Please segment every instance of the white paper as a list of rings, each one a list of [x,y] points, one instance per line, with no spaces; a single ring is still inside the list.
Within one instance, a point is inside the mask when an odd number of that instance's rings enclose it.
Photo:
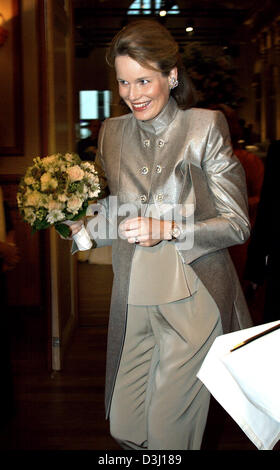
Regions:
[[[79,232],[77,234],[73,235],[73,239],[75,242],[79,250],[80,251],[84,251],[90,249],[92,246],[92,242],[88,233],[84,226],[83,226]]]
[[[253,341],[227,355],[222,359],[228,370],[238,383],[246,396],[254,405],[280,423],[280,370],[279,366],[280,352],[280,328]],[[265,329],[268,329],[267,324]]]
[[[277,398],[279,379],[279,346],[278,346],[280,330],[274,332],[262,337],[231,353],[230,349],[244,340],[261,332],[279,323],[278,321],[267,324],[261,325],[220,336],[215,340],[206,357],[197,375],[214,397],[235,421],[259,450],[271,450],[280,438],[280,423],[278,419],[279,404],[277,402]]]

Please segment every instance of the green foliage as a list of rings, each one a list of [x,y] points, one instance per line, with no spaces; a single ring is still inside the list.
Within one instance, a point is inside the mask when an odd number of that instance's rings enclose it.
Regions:
[[[67,225],[63,223],[58,223],[54,224],[56,231],[64,238],[68,238],[70,235],[71,231],[68,225]]]

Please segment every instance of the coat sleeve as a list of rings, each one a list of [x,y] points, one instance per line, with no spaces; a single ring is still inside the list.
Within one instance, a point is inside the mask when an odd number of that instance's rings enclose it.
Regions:
[[[215,111],[213,120],[210,125],[203,159],[202,160],[201,169],[204,174],[212,201],[215,208],[216,216],[204,220],[200,220],[200,214],[194,213],[194,223],[189,223],[186,219],[182,226],[182,233],[186,240],[191,237],[193,241],[192,245],[188,244],[188,253],[183,256],[190,262],[203,255],[209,253],[237,244],[242,244],[247,240],[250,234],[250,224],[248,214],[248,204],[245,173],[238,159],[234,156],[231,145],[228,126],[223,114]],[[184,243],[178,239],[182,249],[184,249]]]

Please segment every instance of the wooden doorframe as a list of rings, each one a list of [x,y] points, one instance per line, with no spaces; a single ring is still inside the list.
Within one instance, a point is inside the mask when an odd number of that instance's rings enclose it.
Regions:
[[[48,341],[47,348],[48,370],[60,370],[63,366],[63,359],[64,353],[71,338],[73,331],[76,327],[78,322],[78,302],[77,297],[78,293],[77,282],[77,262],[76,257],[70,257],[69,264],[69,269],[71,281],[70,286],[71,305],[70,320],[63,329],[59,318],[60,314],[60,310],[58,279],[59,271],[57,252],[60,241],[55,231],[52,229],[45,231],[45,288],[44,297],[47,314]],[[50,125],[51,120],[55,118],[54,113],[54,96],[53,92],[54,82],[54,78],[51,61],[49,57],[51,52],[49,49],[52,45],[48,36],[48,26],[52,12],[53,0],[42,0],[36,3],[36,11],[38,34],[39,92],[39,103],[41,156],[45,156],[61,149],[56,149],[54,127]],[[74,140],[74,128],[73,130],[73,140],[70,135],[68,141],[69,147],[66,151],[74,151],[70,147]],[[70,123],[72,118],[69,114],[68,116]],[[71,5],[71,0],[68,0],[68,4]],[[74,96],[70,99],[74,102]],[[74,109],[73,111],[73,123],[74,121]]]
[[[36,19],[38,43],[38,78],[39,84],[38,88],[39,92],[38,100],[39,106],[39,118],[40,140],[40,155],[42,156],[47,155],[48,149],[48,127],[47,84],[46,66],[47,68],[46,53],[45,28],[45,8],[44,1],[40,1],[35,3],[36,13]],[[43,235],[44,239],[44,248],[45,252],[43,269],[44,273],[41,282],[45,284],[44,295],[44,301],[46,313],[47,343],[47,367],[50,372],[52,369],[52,334],[51,303],[51,286],[50,263],[50,234],[48,230],[46,230]]]

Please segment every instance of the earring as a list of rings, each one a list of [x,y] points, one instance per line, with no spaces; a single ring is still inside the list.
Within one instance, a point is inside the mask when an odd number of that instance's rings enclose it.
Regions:
[[[177,79],[174,78],[176,77],[172,77],[170,80],[169,85],[171,90],[172,89],[173,89],[177,87],[179,83]]]

